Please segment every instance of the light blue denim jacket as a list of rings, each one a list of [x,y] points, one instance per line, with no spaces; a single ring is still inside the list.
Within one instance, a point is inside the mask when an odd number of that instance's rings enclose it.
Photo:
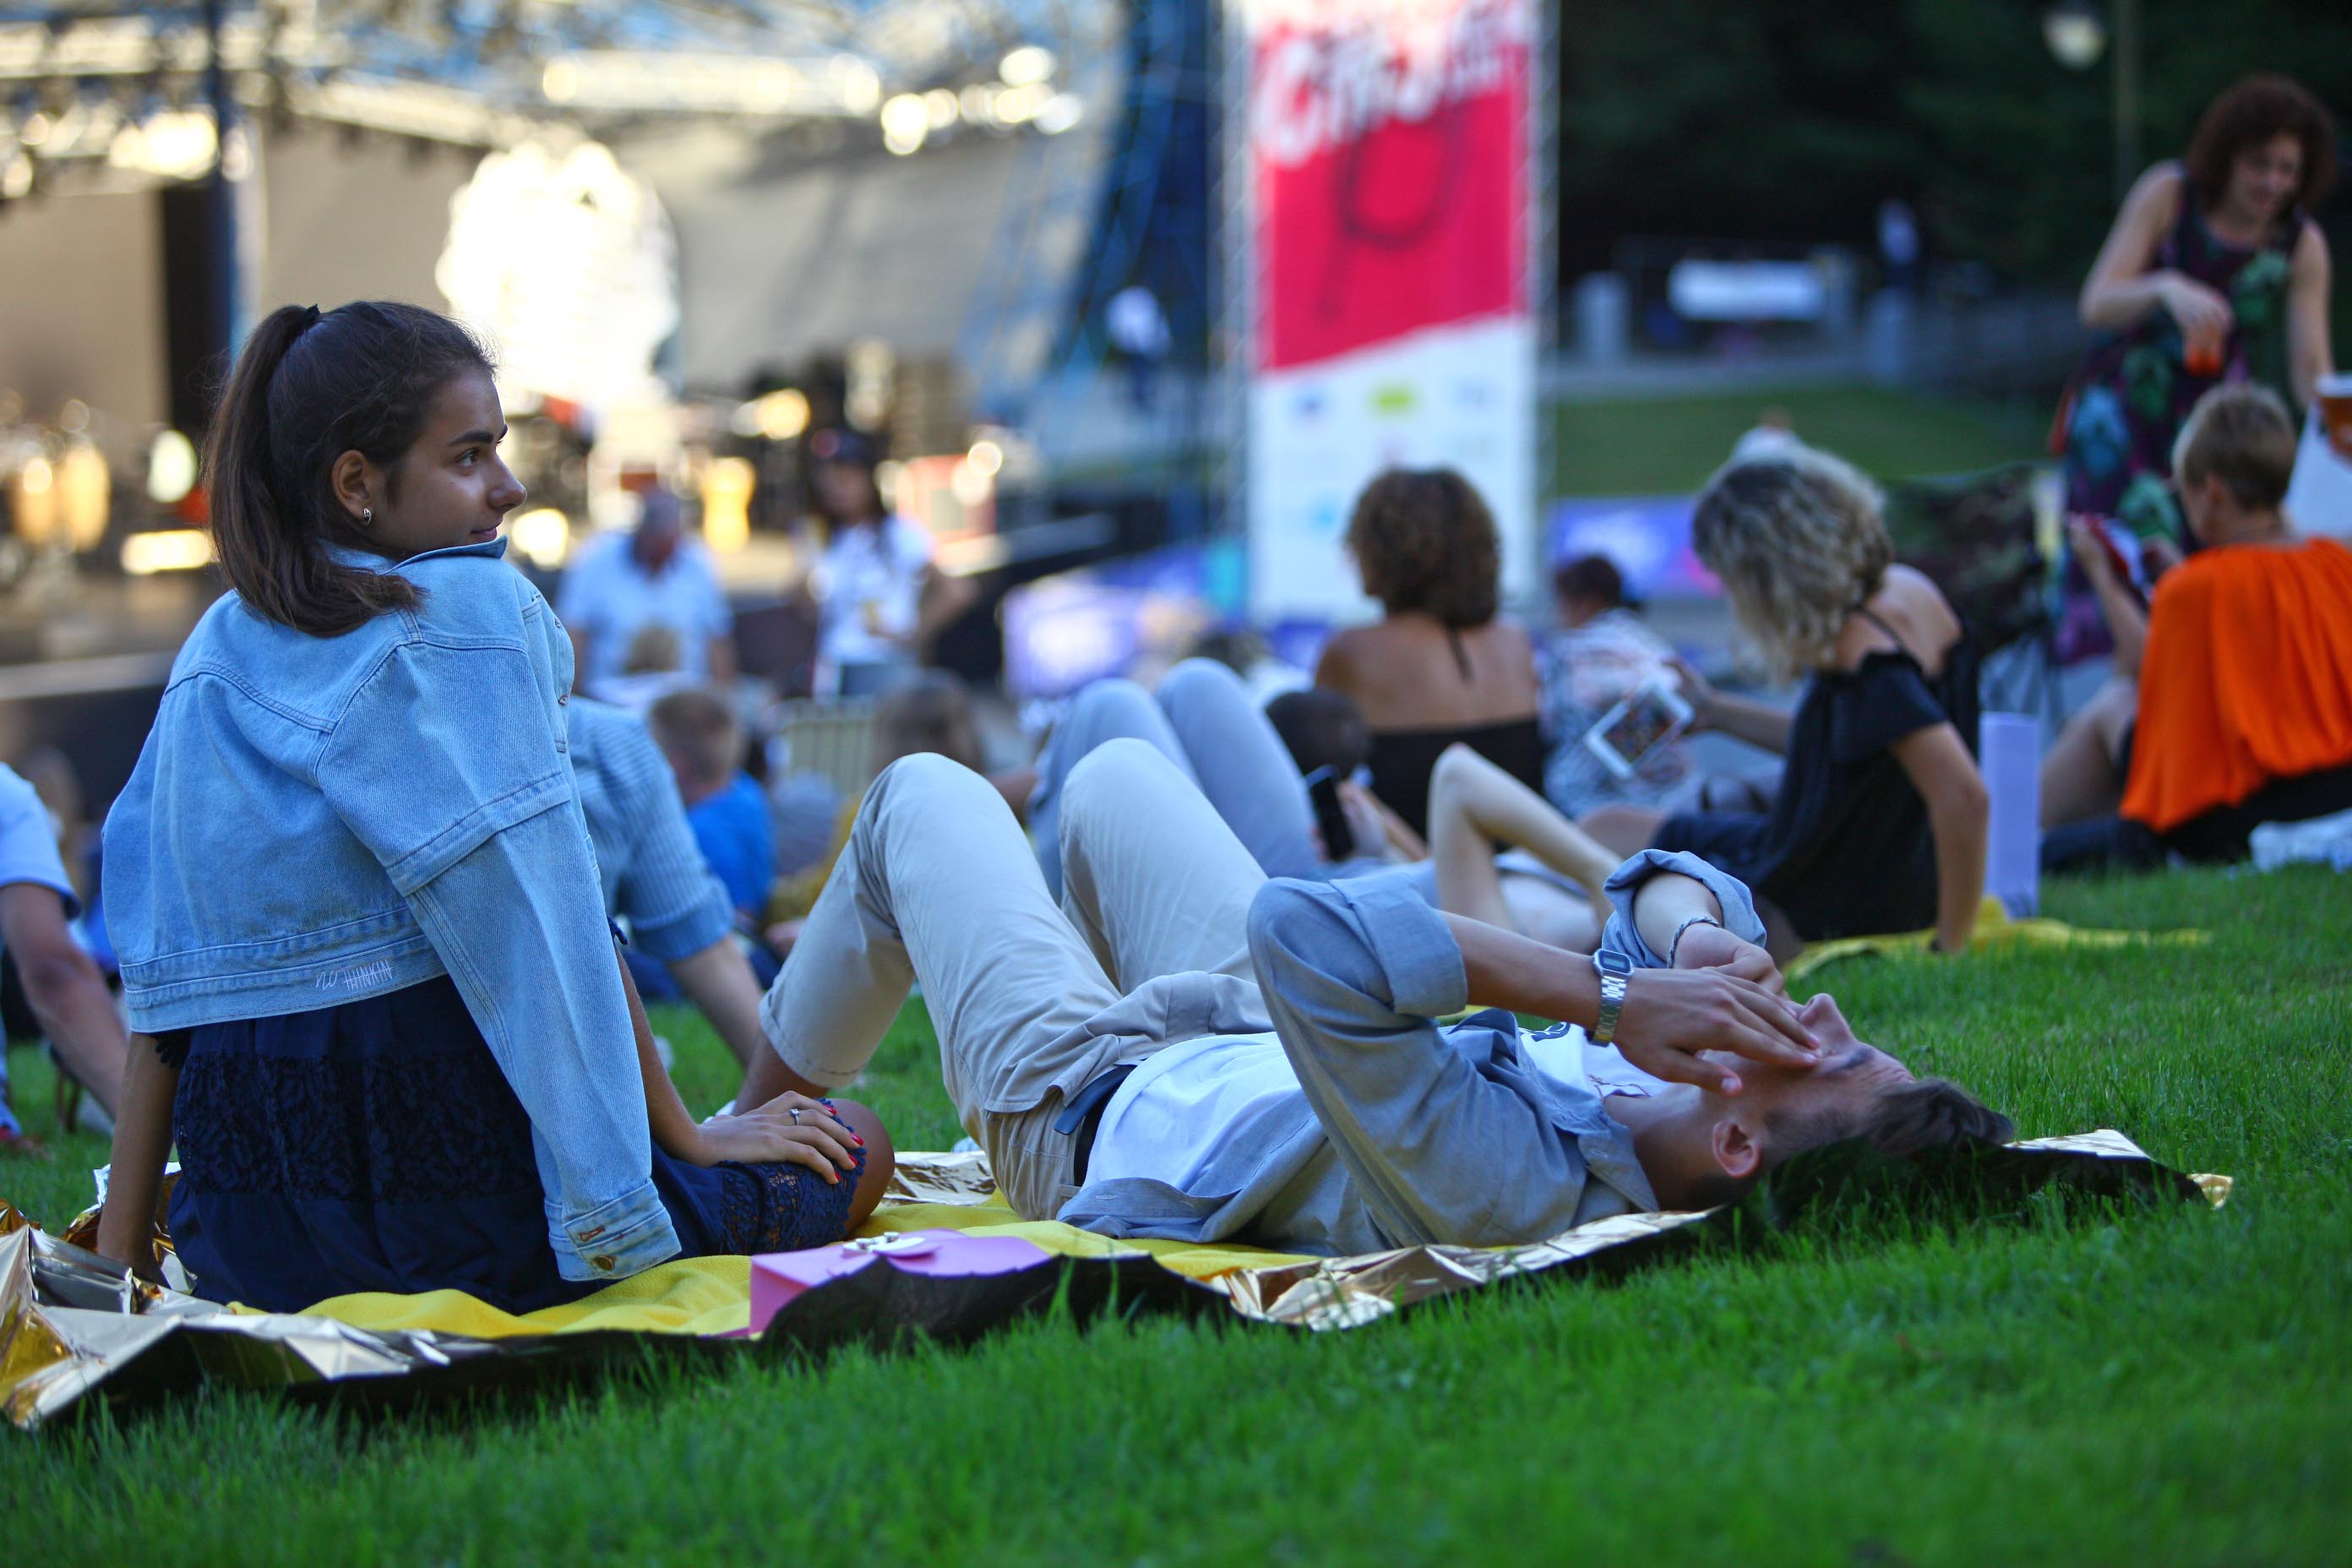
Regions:
[[[1592,1220],[1658,1207],[1627,1129],[1606,1112],[1601,1093],[1587,1079],[1565,1080],[1538,1067],[1512,1015],[1490,1008],[1447,1026],[1435,1021],[1467,1005],[1463,952],[1442,918],[1396,873],[1326,882],[1273,879],[1259,889],[1249,913],[1248,943],[1265,1013],[1300,1080],[1300,1092],[1247,1143],[1230,1143],[1186,1191],[1149,1177],[1106,1179],[1085,1185],[1058,1212],[1062,1222],[1113,1237],[1207,1242],[1236,1236],[1283,1250],[1345,1254],[1424,1244],[1497,1246],[1534,1243]],[[1742,883],[1689,854],[1645,850],[1623,863],[1604,886],[1614,905],[1600,945],[1640,968],[1666,968],[1666,956],[1648,948],[1631,915],[1635,891],[1653,877],[1672,871],[1700,879],[1716,897],[1731,932],[1760,944],[1764,930]]]
[[[552,1247],[566,1279],[609,1281],[674,1256],[680,1246],[650,1177],[650,1134],[632,1031],[567,749],[564,712],[573,664],[567,635],[538,591],[502,562],[504,541],[426,552],[394,565],[356,552],[336,552],[345,563],[399,573],[424,591],[417,608],[383,614],[341,637],[316,637],[263,619],[230,593],[211,606],[179,655],[142,755],[104,827],[104,900],[133,1028],[149,1033],[307,1011],[384,994],[448,973],[531,1121]]]

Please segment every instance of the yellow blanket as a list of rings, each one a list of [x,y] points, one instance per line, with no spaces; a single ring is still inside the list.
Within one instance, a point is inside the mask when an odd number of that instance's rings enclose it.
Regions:
[[[742,1256],[687,1259],[663,1264],[573,1303],[523,1314],[506,1313],[460,1291],[444,1290],[408,1295],[362,1293],[332,1298],[307,1310],[370,1331],[427,1330],[487,1338],[611,1330],[681,1334],[716,1334],[745,1330],[749,1325],[750,1261]],[[977,1204],[898,1203],[879,1208],[859,1235],[922,1228],[949,1228],[981,1236],[1018,1236],[1051,1254],[1078,1257],[1146,1251],[1177,1272],[1204,1280],[1236,1268],[1305,1262],[1301,1257],[1245,1247],[1200,1246],[1158,1241],[1116,1242],[1054,1221],[1024,1222],[1015,1217],[999,1195]]]
[[[2204,931],[2190,930],[2158,932],[2118,931],[2077,928],[2047,918],[2011,919],[1997,898],[1985,896],[1971,944],[1972,950],[2016,946],[2042,947],[2073,946],[2116,948],[2141,944],[2195,944],[2208,940]],[[1931,930],[1913,932],[1833,940],[1809,946],[1783,969],[1785,979],[1793,984],[1827,965],[1850,957],[1926,952],[1934,933]]]

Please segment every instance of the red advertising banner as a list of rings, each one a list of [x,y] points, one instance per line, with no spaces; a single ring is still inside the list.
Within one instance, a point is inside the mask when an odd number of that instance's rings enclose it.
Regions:
[[[1525,313],[1530,7],[1525,0],[1276,0],[1254,11],[1250,121],[1259,279],[1256,366],[1262,371],[1308,364],[1436,325]]]

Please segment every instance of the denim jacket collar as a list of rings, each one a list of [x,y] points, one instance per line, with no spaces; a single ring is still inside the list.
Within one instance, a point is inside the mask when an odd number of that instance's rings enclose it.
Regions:
[[[425,552],[395,563],[378,553],[342,544],[330,543],[325,547],[328,557],[337,564],[381,574],[397,571],[415,563],[446,556],[477,555],[503,558],[509,541],[501,534],[489,541]]]

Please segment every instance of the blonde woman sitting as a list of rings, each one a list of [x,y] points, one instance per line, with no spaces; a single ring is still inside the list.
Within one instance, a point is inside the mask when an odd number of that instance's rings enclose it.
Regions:
[[[1802,447],[1731,465],[1717,474],[1697,501],[1692,531],[1695,552],[1724,584],[1741,629],[1783,676],[1805,679],[1795,711],[1720,692],[1686,673],[1684,693],[1701,723],[1787,756],[1785,784],[1770,814],[1705,812],[1668,815],[1618,806],[1588,813],[1581,825],[1602,843],[1628,854],[1643,847],[1691,851],[1753,888],[1778,959],[1818,939],[1934,928],[1939,951],[1963,948],[1973,931],[1983,884],[1989,801],[1972,754],[1979,714],[1977,656],[1956,613],[1927,577],[1894,563],[1875,487],[1846,463]]]

